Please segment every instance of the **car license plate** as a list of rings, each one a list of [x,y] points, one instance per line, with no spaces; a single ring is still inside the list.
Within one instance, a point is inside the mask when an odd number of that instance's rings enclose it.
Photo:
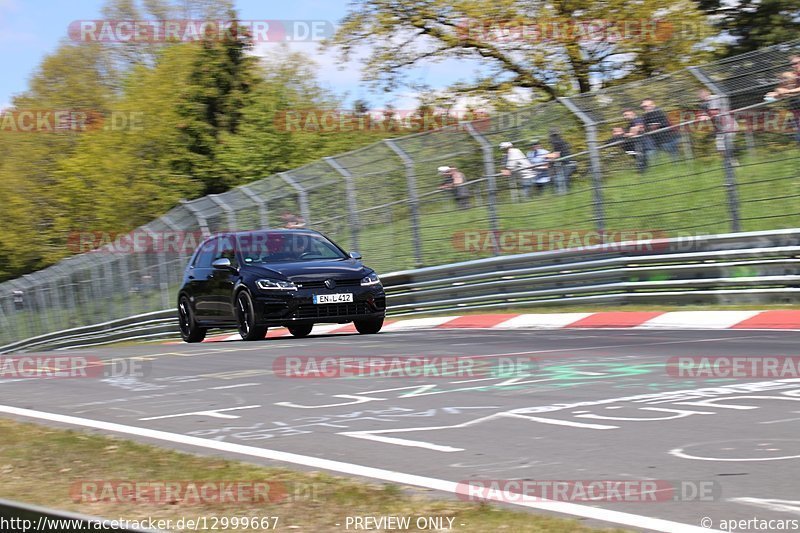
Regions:
[[[313,303],[316,304],[345,303],[353,303],[353,293],[338,293],[336,294],[329,294],[313,295]]]

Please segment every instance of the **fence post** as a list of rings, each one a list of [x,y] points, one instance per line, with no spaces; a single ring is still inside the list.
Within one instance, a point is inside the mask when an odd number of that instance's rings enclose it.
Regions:
[[[496,202],[496,172],[494,160],[494,152],[491,143],[475,129],[472,121],[465,124],[468,132],[480,146],[483,154],[484,171],[487,178],[488,187],[487,196],[490,225],[490,229],[495,236],[499,234],[499,227]],[[491,239],[492,245],[492,254],[497,256],[499,252],[496,239]]]
[[[741,226],[739,210],[740,209],[736,179],[733,162],[733,147],[731,137],[727,132],[723,132],[723,139],[724,146],[723,155],[723,165],[725,176],[725,186],[731,223],[731,231],[735,233],[741,231]],[[728,95],[717,86],[699,67],[693,66],[687,68],[713,95],[720,99],[720,113],[724,118],[726,125],[735,119],[730,114],[730,105]]]
[[[158,248],[156,252],[157,256],[157,263],[159,282],[159,289],[161,301],[161,309],[166,309],[170,307],[169,292],[169,281],[166,262],[166,256],[164,249],[163,239],[159,239],[159,237],[145,226],[141,228],[152,240],[153,244]],[[154,311],[158,309],[146,309],[146,311]],[[142,289],[142,296],[145,297],[145,291]]]
[[[602,235],[605,233],[605,224],[604,205],[602,189],[602,171],[600,155],[597,137],[597,129],[596,122],[574,104],[569,98],[559,97],[557,100],[580,119],[586,127],[586,136],[589,154],[590,154],[590,165],[592,173],[594,218],[596,231]]]
[[[359,237],[360,223],[357,208],[357,202],[355,185],[353,176],[347,168],[342,165],[333,157],[325,157],[324,160],[345,179],[345,183],[349,213],[352,244],[352,249],[359,250]]]
[[[207,237],[211,235],[207,222],[204,216],[200,214],[199,210],[195,207],[189,201],[182,199],[179,203],[188,210],[196,219],[204,237]]]
[[[299,200],[301,215],[306,222],[306,224],[311,224],[311,219],[308,201],[307,191],[295,180],[291,176],[288,172],[277,173],[284,181],[297,191]]]
[[[423,264],[420,232],[419,211],[419,201],[416,188],[416,177],[413,159],[392,140],[386,139],[384,141],[390,149],[396,153],[403,162],[406,169],[407,184],[409,195],[409,201],[411,218],[412,240],[414,254],[415,266],[420,268]]]
[[[181,263],[181,267],[185,267],[188,263],[188,259],[185,247],[186,238],[185,231],[180,228],[171,218],[169,214],[161,216],[160,220],[179,236],[181,245],[178,247],[177,254]],[[168,271],[172,273],[176,283],[180,282],[182,278],[181,274],[183,269],[175,269],[173,268]]]
[[[211,194],[207,197],[225,212],[229,227],[227,230],[230,231],[236,231],[238,228],[238,224],[234,210],[223,200],[219,194]]]
[[[245,185],[237,187],[251,200],[258,206],[260,222],[263,228],[269,228],[267,202]]]

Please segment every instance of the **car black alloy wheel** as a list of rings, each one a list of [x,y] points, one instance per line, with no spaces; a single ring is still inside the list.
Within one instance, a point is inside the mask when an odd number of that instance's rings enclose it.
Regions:
[[[251,297],[248,292],[243,290],[237,295],[236,308],[236,315],[239,333],[242,339],[246,341],[251,341],[264,339],[268,328],[265,326],[257,326],[254,305]]]
[[[188,297],[182,296],[179,301],[178,309],[179,321],[179,327],[183,340],[188,343],[194,343],[203,341],[206,335],[206,328],[199,327],[195,322]]]
[[[297,325],[287,327],[289,331],[294,337],[302,338],[308,336],[311,332],[313,328],[313,324],[299,324]]]
[[[361,334],[374,334],[378,333],[381,329],[384,321],[384,317],[377,318],[372,318],[354,321],[355,329]]]

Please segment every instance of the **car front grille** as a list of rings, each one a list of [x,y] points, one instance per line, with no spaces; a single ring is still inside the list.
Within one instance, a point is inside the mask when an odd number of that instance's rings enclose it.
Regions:
[[[325,288],[325,280],[315,280],[311,281],[294,281],[298,288],[307,289],[316,289]],[[360,286],[360,279],[346,279],[342,280],[334,280],[336,284],[336,288],[345,287],[355,287]]]
[[[298,306],[296,314],[297,318],[321,318],[340,317],[356,315],[364,315],[370,313],[365,302],[355,302],[353,303],[321,304],[312,305],[302,305]]]

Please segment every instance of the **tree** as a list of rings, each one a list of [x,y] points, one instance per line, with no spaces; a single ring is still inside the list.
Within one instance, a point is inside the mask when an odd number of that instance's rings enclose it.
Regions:
[[[0,132],[0,196],[3,206],[0,210],[0,256],[4,256],[0,270],[0,276],[31,271],[46,265],[54,258],[65,255],[64,239],[60,238],[54,228],[60,215],[59,200],[63,192],[59,186],[56,174],[60,164],[77,151],[83,132]],[[13,99],[11,112],[39,110],[52,112],[56,110],[104,113],[113,108],[114,96],[103,52],[99,46],[63,44],[52,54],[44,58],[39,68],[31,79],[28,90]]]
[[[723,0],[700,0],[700,7],[716,21],[715,25],[722,33],[734,39],[724,50],[724,55],[730,56],[755,50],[759,48],[795,39],[800,35],[800,4],[795,0],[743,0],[733,3]]]
[[[397,88],[413,68],[450,59],[471,60],[470,65],[478,64],[480,72],[474,79],[456,84],[452,89],[460,94],[506,95],[521,88],[546,99],[576,91],[583,92],[612,80],[631,79],[672,71],[698,60],[703,53],[696,45],[712,33],[705,17],[693,0],[564,0],[553,3],[536,0],[416,0],[407,1],[354,0],[339,29],[329,43],[340,48],[343,61],[347,61],[366,44],[372,48],[365,61],[365,80],[388,90]],[[622,26],[625,21],[644,21],[659,26]],[[607,21],[591,27],[580,21]]]

